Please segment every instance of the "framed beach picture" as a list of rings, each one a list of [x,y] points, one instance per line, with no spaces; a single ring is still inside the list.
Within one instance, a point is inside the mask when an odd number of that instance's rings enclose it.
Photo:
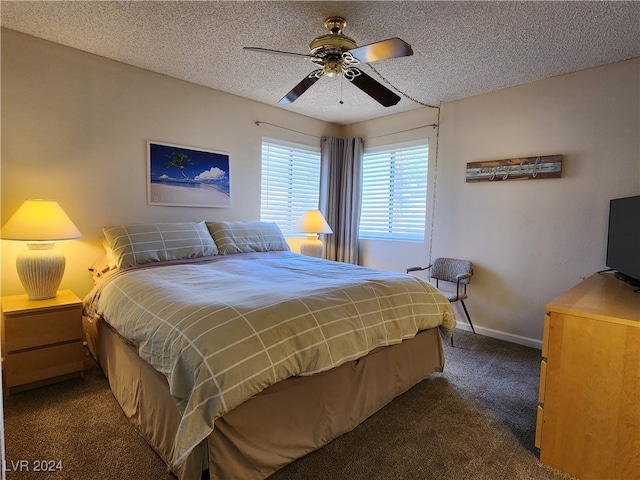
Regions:
[[[231,206],[230,187],[230,163],[229,154],[196,148],[169,144],[152,141],[148,141],[148,153],[147,205],[203,207],[227,207]]]

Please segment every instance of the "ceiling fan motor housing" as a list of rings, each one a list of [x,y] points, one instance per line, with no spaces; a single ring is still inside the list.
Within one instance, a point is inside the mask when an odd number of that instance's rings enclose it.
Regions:
[[[324,73],[329,77],[335,77],[342,73],[344,68],[343,53],[357,47],[356,41],[341,33],[346,25],[346,20],[341,17],[330,17],[325,20],[325,26],[331,33],[316,37],[310,44],[310,50],[309,55],[318,60],[316,63],[324,68]]]
[[[325,34],[314,39],[310,44],[310,56],[318,53],[322,50],[328,50],[332,49],[339,50],[341,54],[343,50],[348,50],[358,47],[355,41],[349,37],[342,34]]]

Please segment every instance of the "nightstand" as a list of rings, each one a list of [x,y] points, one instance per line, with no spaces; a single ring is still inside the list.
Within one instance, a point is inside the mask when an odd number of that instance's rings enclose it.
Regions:
[[[70,290],[62,290],[54,298],[43,300],[29,300],[27,295],[4,296],[1,300],[3,316],[2,331],[3,375],[5,394],[9,394],[82,375],[84,363],[83,352],[82,301]]]

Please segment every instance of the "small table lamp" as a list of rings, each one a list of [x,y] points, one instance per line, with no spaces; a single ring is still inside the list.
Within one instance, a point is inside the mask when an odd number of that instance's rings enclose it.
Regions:
[[[1,229],[0,238],[9,240],[26,241],[29,248],[17,256],[16,265],[18,274],[30,300],[39,300],[55,297],[65,269],[65,256],[60,252],[53,250],[55,241],[73,239],[82,237],[82,235],[56,201],[35,199],[25,201]]]
[[[316,257],[322,257],[324,249],[323,243],[319,238],[319,234],[329,234],[333,233],[323,216],[319,210],[308,210],[301,219],[298,226],[298,231],[307,234],[300,246],[300,252],[305,255]]]

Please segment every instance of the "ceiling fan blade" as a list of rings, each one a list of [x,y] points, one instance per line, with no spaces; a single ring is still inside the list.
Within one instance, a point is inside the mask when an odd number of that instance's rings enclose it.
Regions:
[[[304,93],[314,84],[319,80],[319,76],[314,75],[318,71],[314,71],[314,72],[305,78],[298,84],[278,102],[280,105],[284,105],[292,103],[296,100]]]
[[[292,52],[288,52],[257,47],[243,47],[243,50],[265,53],[284,55],[291,56],[307,58],[312,58],[308,56],[310,55],[296,53]]]
[[[413,55],[413,50],[409,44],[398,38],[391,38],[382,41],[359,47],[349,50],[352,55],[363,63],[373,62],[388,59]]]
[[[386,107],[389,107],[395,105],[399,102],[400,97],[390,90],[360,70],[360,74],[354,77],[349,81],[359,88],[381,104]]]

